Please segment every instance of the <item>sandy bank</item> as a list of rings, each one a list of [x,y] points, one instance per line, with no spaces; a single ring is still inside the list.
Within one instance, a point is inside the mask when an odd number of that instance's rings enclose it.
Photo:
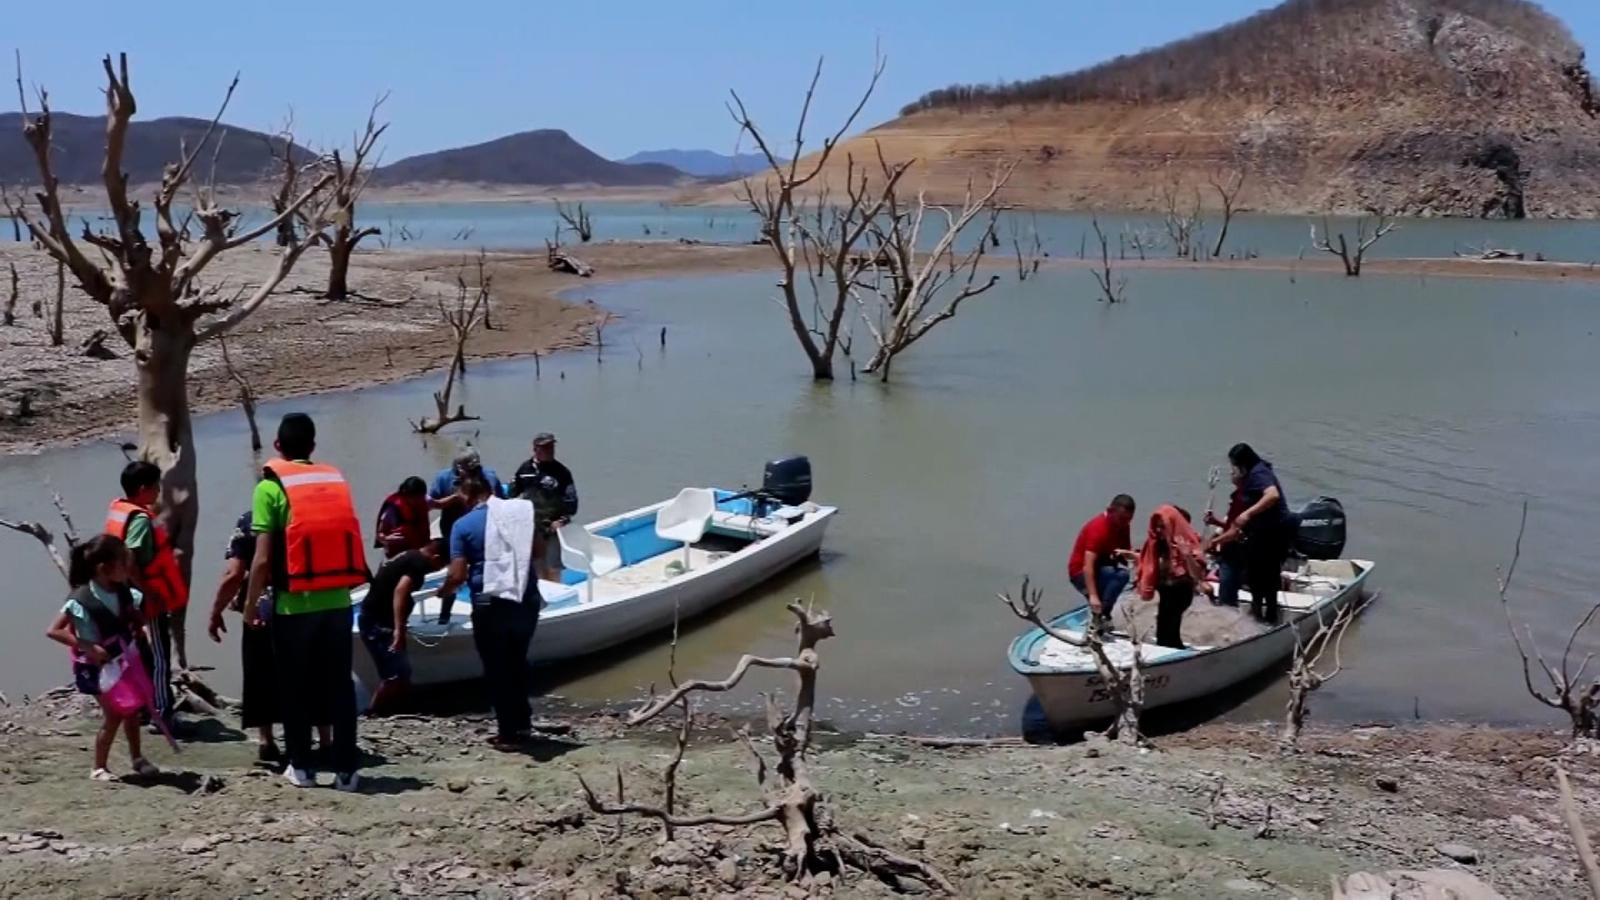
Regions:
[[[1094,746],[939,749],[840,735],[820,740],[813,767],[841,824],[928,859],[971,897],[1326,896],[1330,876],[1364,870],[1451,868],[1469,873],[1511,898],[1575,897],[1583,891],[1570,841],[1558,818],[1550,772],[1558,759],[1570,770],[1588,821],[1600,821],[1600,755],[1568,752],[1551,733],[1444,728],[1310,733],[1298,758],[1279,759],[1266,729],[1217,726],[1162,740],[1153,753]],[[101,784],[86,779],[92,721],[75,694],[0,709],[0,792],[0,895],[33,897],[99,895],[196,897],[362,895],[540,897],[779,896],[775,827],[697,829],[662,848],[651,825],[594,818],[578,803],[577,772],[609,785],[619,765],[636,796],[652,798],[671,743],[663,732],[625,733],[610,716],[580,716],[525,756],[496,754],[482,747],[489,725],[479,718],[410,717],[362,723],[368,770],[362,795],[295,789],[253,764],[254,748],[221,723],[204,723],[204,739],[177,756],[161,746],[150,754],[168,773],[149,784]],[[679,795],[687,811],[743,810],[757,803],[747,756],[722,723],[708,722],[685,761]],[[888,896],[876,881],[852,880],[818,889],[821,896]],[[1438,846],[1466,844],[1477,862],[1455,862]],[[112,767],[128,768],[119,743]]]
[[[362,297],[334,304],[316,296],[326,278],[326,255],[308,253],[279,292],[228,340],[236,366],[250,378],[260,398],[280,398],[405,379],[442,367],[453,350],[438,308],[439,300],[454,302],[465,253],[391,250],[357,254],[349,280]],[[134,414],[131,364],[127,349],[115,336],[107,342],[122,358],[102,362],[80,356],[75,349],[92,331],[109,327],[105,310],[68,287],[65,347],[49,347],[44,322],[30,315],[35,296],[53,302],[56,270],[44,255],[20,245],[0,245],[0,268],[15,263],[21,284],[17,327],[0,329],[0,452],[95,438],[126,429]],[[598,244],[577,251],[599,271],[593,280],[549,272],[544,253],[491,253],[493,330],[479,330],[470,341],[469,353],[480,360],[584,346],[596,311],[586,305],[557,299],[563,291],[580,298],[585,286],[633,278],[746,267],[761,259],[759,248],[657,242]],[[223,368],[220,348],[213,342],[196,349],[190,372],[191,396],[198,412],[235,407],[238,391]],[[227,254],[212,264],[207,276],[230,285],[252,284],[269,270],[273,257],[265,248],[249,248]],[[21,395],[31,394],[35,416],[19,421],[14,416]],[[476,283],[469,261],[468,282]]]

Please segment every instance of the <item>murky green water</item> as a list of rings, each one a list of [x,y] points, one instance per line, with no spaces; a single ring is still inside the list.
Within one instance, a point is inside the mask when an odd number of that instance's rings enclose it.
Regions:
[[[679,658],[683,673],[719,676],[741,651],[783,652],[792,642],[784,600],[805,596],[834,611],[840,636],[823,647],[828,716],[849,726],[1014,731],[1027,689],[1004,664],[1005,644],[1020,628],[993,598],[1027,572],[1042,580],[1056,609],[1072,597],[1062,569],[1077,527],[1118,491],[1132,492],[1146,508],[1167,500],[1202,507],[1206,473],[1234,440],[1248,440],[1276,462],[1292,500],[1327,492],[1346,502],[1353,535],[1348,553],[1376,560],[1384,597],[1346,641],[1346,672],[1316,698],[1317,715],[1350,720],[1424,717],[1527,722],[1541,713],[1524,695],[1495,594],[1495,570],[1508,556],[1522,499],[1532,504],[1515,599],[1543,642],[1563,640],[1600,582],[1589,517],[1600,504],[1600,296],[1593,286],[1408,278],[1360,279],[1224,272],[1131,272],[1128,304],[1114,309],[1095,303],[1088,273],[1060,272],[996,290],[896,365],[896,383],[813,385],[772,302],[769,274],[638,283],[593,292],[627,319],[608,331],[603,365],[590,352],[545,361],[538,381],[531,361],[473,367],[465,402],[486,419],[449,437],[474,439],[502,474],[516,467],[533,432],[553,429],[580,482],[585,516],[599,517],[664,496],[687,484],[737,485],[758,479],[764,459],[800,451],[815,461],[818,499],[841,506],[821,559],[685,635]],[[366,513],[406,474],[430,472],[450,457],[453,440],[414,438],[405,419],[431,411],[429,380],[263,406],[264,421],[296,408],[312,412],[322,429],[319,456],[346,468]],[[0,561],[12,584],[0,613],[0,688],[14,694],[62,683],[67,659],[41,633],[61,591],[38,546],[0,534]],[[48,514],[48,477],[84,523],[97,522],[123,460],[113,444],[0,459],[0,512]],[[254,472],[240,415],[222,413],[199,422],[204,530],[196,572],[197,606],[213,588],[230,522],[246,506]],[[583,668],[551,673],[554,691],[583,700],[626,700],[663,675],[666,652],[660,645],[632,648]],[[232,682],[238,651],[202,643],[194,656]],[[1278,689],[1268,688],[1229,714],[1249,718],[1278,715]]]

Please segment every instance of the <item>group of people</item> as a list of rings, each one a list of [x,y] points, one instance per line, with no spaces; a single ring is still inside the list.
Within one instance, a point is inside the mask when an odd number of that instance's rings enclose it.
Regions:
[[[511,751],[526,742],[531,726],[526,659],[539,615],[538,579],[560,579],[559,530],[577,513],[578,499],[572,472],[555,458],[555,435],[537,434],[531,455],[507,485],[469,449],[429,482],[410,476],[380,505],[373,544],[385,557],[373,573],[349,484],[338,468],[314,461],[316,424],[302,412],[284,416],[276,433],[276,457],[265,464],[248,510],[235,522],[207,630],[220,643],[229,610],[241,614],[242,725],[257,732],[259,761],[282,766],[285,779],[299,787],[313,786],[318,770],[332,770],[335,789],[358,789],[357,702],[351,678],[353,624],[382,678],[371,700],[375,711],[391,704],[410,684],[407,633],[414,595],[431,573],[448,566],[440,598],[440,621],[448,623],[455,594],[468,590],[474,636],[499,726],[492,746]],[[181,629],[189,591],[174,546],[156,516],[162,473],[150,462],[131,462],[121,474],[122,495],[111,503],[103,533],[73,547],[69,569],[70,595],[46,633],[70,649],[76,688],[99,698],[104,716],[95,743],[91,778],[114,781],[108,757],[119,730],[126,736],[132,771],[147,778],[159,772],[141,753],[141,725],[172,736],[177,732],[171,656],[176,635],[182,669],[186,668]],[[150,708],[133,712],[107,699],[116,678],[132,670],[148,676]],[[359,610],[353,605],[352,590],[368,586]],[[273,725],[282,723],[284,747],[274,741]],[[437,537],[430,519],[438,511]]]
[[[1131,495],[1117,494],[1104,511],[1086,522],[1077,536],[1068,563],[1069,580],[1086,599],[1097,628],[1107,629],[1115,605],[1131,582],[1142,600],[1157,599],[1156,644],[1183,650],[1181,624],[1198,591],[1221,605],[1238,606],[1241,587],[1249,589],[1252,615],[1264,624],[1278,623],[1282,566],[1292,546],[1294,518],[1272,465],[1247,444],[1239,442],[1228,451],[1233,489],[1225,517],[1206,510],[1203,524],[1208,536],[1197,534],[1189,512],[1172,504],[1160,505],[1150,517],[1146,542],[1137,553],[1132,549],[1131,528],[1137,507]],[[1216,572],[1215,586],[1209,574],[1214,561]]]

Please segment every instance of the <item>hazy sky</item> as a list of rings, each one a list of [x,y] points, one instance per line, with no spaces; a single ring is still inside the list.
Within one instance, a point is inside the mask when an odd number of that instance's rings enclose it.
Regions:
[[[386,160],[541,127],[561,127],[603,155],[619,157],[643,148],[702,147],[728,152],[738,134],[723,107],[729,87],[738,90],[761,121],[776,129],[790,123],[818,55],[827,57],[816,113],[820,122],[835,122],[866,82],[876,41],[888,58],[888,71],[861,124],[881,123],[921,92],[955,82],[1009,80],[1062,72],[1210,28],[1274,4],[1260,0],[1131,0],[1110,4],[1085,0],[1005,0],[978,4],[940,0],[808,0],[802,3],[722,2],[665,3],[630,0],[551,4],[517,0],[307,2],[302,0],[103,2],[26,3],[10,0],[2,17],[5,40],[22,52],[26,80],[48,87],[56,110],[93,113],[102,110],[100,57],[106,52],[129,51],[141,117],[211,114],[234,70],[243,76],[227,119],[245,127],[268,128],[293,107],[301,137],[317,144],[344,138],[362,119],[373,96],[391,90]],[[1566,21],[1586,48],[1600,48],[1600,1],[1550,0],[1543,6]],[[2,109],[15,109],[8,72]]]

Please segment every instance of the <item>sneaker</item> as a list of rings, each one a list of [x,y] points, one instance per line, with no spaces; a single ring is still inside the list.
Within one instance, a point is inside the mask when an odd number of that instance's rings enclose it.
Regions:
[[[267,743],[258,745],[258,762],[266,764],[275,764],[284,762],[282,753],[275,741]]]
[[[297,768],[291,764],[285,767],[283,776],[286,781],[297,788],[307,788],[316,786],[315,776],[311,771]]]
[[[360,779],[359,773],[351,772],[350,773],[337,775],[334,784],[335,789],[341,792],[352,793],[359,791]]]
[[[132,766],[135,773],[142,777],[150,778],[160,775],[160,769],[146,759],[141,757],[133,761]]]
[[[89,776],[91,780],[99,782],[115,782],[119,780],[116,775],[105,768],[94,768]]]

